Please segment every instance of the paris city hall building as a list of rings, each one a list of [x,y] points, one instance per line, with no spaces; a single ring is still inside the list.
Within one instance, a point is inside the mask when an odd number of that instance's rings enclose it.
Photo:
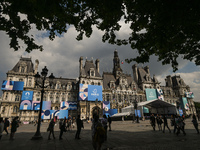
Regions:
[[[165,86],[161,86],[155,75],[151,76],[150,71],[148,66],[142,67],[138,67],[136,63],[132,67],[133,78],[130,74],[125,74],[120,66],[121,62],[117,52],[115,49],[114,54],[112,72],[103,72],[102,76],[99,69],[100,63],[100,59],[92,60],[85,60],[80,56],[79,63],[79,78],[71,78],[55,77],[52,83],[49,85],[49,77],[46,78],[45,83],[46,86],[44,92],[43,101],[50,101],[51,103],[50,109],[55,110],[60,110],[61,104],[63,102],[75,103],[77,109],[72,109],[68,111],[68,115],[75,117],[80,114],[82,120],[87,118],[91,119],[94,113],[98,113],[102,118],[103,112],[103,102],[107,101],[110,102],[110,109],[116,109],[120,113],[123,108],[134,104],[135,101],[140,102],[148,101],[145,89],[162,89],[164,101],[173,104],[177,106],[181,104],[183,99],[186,99],[188,107],[182,107],[183,113],[186,115],[196,113],[194,106],[193,97],[187,97],[185,94],[191,92],[189,87],[180,76],[166,76],[165,82]],[[7,72],[7,78],[3,81],[18,83],[18,81],[23,82],[23,90],[9,90],[5,88],[2,88],[3,94],[0,103],[0,114],[3,118],[7,117],[11,120],[14,116],[19,116],[22,121],[33,121],[37,119],[39,111],[37,110],[21,110],[20,105],[22,98],[22,91],[33,91],[32,101],[41,101],[41,88],[35,84],[35,76],[38,72],[39,60],[35,60],[34,64],[30,58],[21,57],[15,66]],[[81,85],[91,85],[102,86],[102,101],[88,101],[80,100],[79,89]]]

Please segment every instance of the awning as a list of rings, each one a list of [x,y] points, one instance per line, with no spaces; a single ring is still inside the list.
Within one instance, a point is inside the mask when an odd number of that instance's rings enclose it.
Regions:
[[[113,115],[112,117],[127,116],[131,115],[131,113],[129,112],[125,112],[123,113],[118,113]]]
[[[173,104],[171,104],[165,101],[156,99],[155,100],[147,101],[138,103],[138,106],[144,106],[150,108],[162,108],[173,107],[177,107]]]

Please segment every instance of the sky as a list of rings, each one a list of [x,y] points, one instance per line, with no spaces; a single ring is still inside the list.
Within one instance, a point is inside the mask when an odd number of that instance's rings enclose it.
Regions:
[[[132,65],[137,63],[133,62],[129,64],[125,63],[125,58],[132,58],[137,56],[137,52],[131,49],[130,45],[122,46],[111,45],[107,43],[103,43],[101,39],[102,39],[103,32],[99,31],[94,26],[92,36],[89,38],[84,37],[82,41],[77,41],[75,37],[79,34],[75,30],[73,26],[70,26],[67,33],[63,34],[52,41],[47,37],[45,31],[37,31],[34,27],[30,32],[30,34],[34,35],[37,44],[43,45],[45,51],[34,50],[30,53],[25,52],[25,47],[21,47],[21,49],[17,51],[11,50],[9,45],[10,41],[9,37],[7,36],[5,32],[0,31],[0,43],[1,47],[0,64],[0,83],[6,79],[6,73],[14,67],[21,57],[31,57],[34,64],[36,59],[40,60],[39,61],[39,73],[45,65],[48,67],[49,73],[53,73],[56,77],[71,78],[77,78],[79,75],[79,59],[82,55],[85,60],[92,60],[100,59],[100,74],[102,75],[103,72],[111,72],[113,67],[113,63],[114,51],[117,49],[120,60],[124,62],[121,66],[124,73],[132,74]],[[142,64],[138,64],[140,67],[148,65],[150,70],[151,77],[156,76],[161,83],[161,85],[165,86],[165,80],[166,76],[171,75],[180,75],[184,80],[186,84],[190,86],[191,90],[194,94],[194,100],[200,102],[198,98],[200,95],[199,89],[200,85],[200,67],[195,65],[194,63],[180,58],[178,59],[179,67],[178,65],[179,70],[173,73],[171,65],[162,65],[162,63],[157,61],[157,56],[151,56],[149,63]],[[119,38],[123,38],[130,33],[128,26],[120,22],[122,26],[121,30],[117,34]],[[0,94],[1,96],[2,92],[1,90]],[[24,44],[20,42],[22,45]]]

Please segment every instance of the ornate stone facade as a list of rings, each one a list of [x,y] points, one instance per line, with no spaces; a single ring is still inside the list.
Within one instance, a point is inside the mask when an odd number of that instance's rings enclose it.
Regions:
[[[101,85],[103,88],[103,101],[110,101],[112,109],[118,109],[118,112],[121,112],[121,109],[134,103],[134,101],[141,102],[146,101],[145,88],[154,88],[152,89],[161,88],[164,93],[164,100],[168,102],[176,105],[180,103],[180,99],[183,97],[185,92],[190,91],[190,87],[184,83],[183,79],[179,76],[167,76],[165,80],[166,85],[162,87],[154,74],[152,78],[148,66],[142,67],[138,67],[136,64],[132,66],[133,74],[133,79],[131,74],[125,74],[121,68],[120,64],[121,62],[118,55],[118,51],[115,51],[113,61],[113,72],[105,72],[101,75],[99,70],[100,62],[101,61],[97,59],[94,63],[93,60],[85,60],[85,64],[82,56],[79,60],[79,77],[74,79],[64,78],[55,78],[51,87],[47,77],[46,83],[47,87],[45,90],[44,98],[43,100],[47,101],[51,101],[52,105],[52,109],[59,109],[61,101],[78,101],[78,105],[78,111],[70,111],[71,116],[75,116],[80,113],[82,119],[91,118],[94,113],[98,113],[102,116],[102,109],[103,107],[102,102],[97,102],[79,101],[78,100],[79,84]],[[21,57],[18,63],[14,67],[13,69],[7,72],[7,80],[14,81],[24,81],[24,90],[34,91],[33,101],[40,101],[41,95],[41,89],[35,84],[35,80],[34,76],[38,70],[39,62],[37,59],[35,62],[35,68],[32,62],[31,58],[25,58]],[[38,118],[38,111],[19,111],[19,107],[22,93],[21,91],[3,91],[0,109],[1,117],[7,117],[12,118],[17,115],[20,116],[21,120],[32,121]],[[193,99],[189,99],[190,110],[184,112],[187,114],[196,113],[194,106]]]

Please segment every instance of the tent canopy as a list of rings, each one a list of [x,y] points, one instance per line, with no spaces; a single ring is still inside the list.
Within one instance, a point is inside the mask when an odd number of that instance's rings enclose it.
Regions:
[[[167,102],[161,100],[155,99],[156,100],[147,101],[138,103],[138,106],[144,106],[148,108],[163,108],[172,107],[176,107],[176,106]]]
[[[138,107],[137,109],[141,110],[141,112],[143,107],[147,107],[150,111],[150,113],[166,114],[176,114],[176,106],[167,102],[161,100],[155,99],[156,100],[147,101],[138,103]],[[133,112],[134,114],[134,107],[135,106],[132,105],[128,106],[122,109],[122,112]]]

